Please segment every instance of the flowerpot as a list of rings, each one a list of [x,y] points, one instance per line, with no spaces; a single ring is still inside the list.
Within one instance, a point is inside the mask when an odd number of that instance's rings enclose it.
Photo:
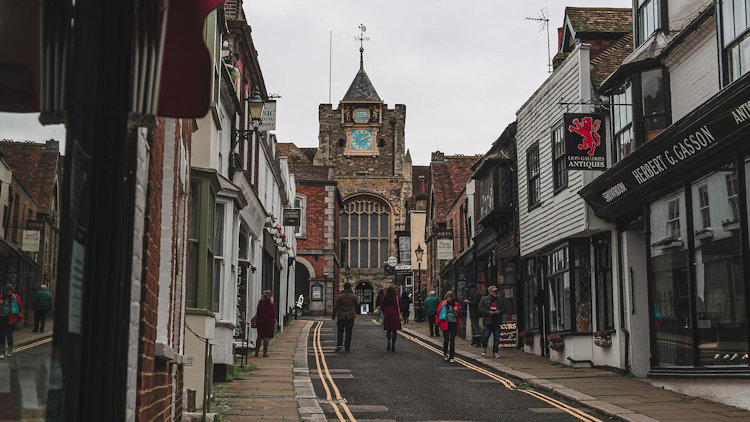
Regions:
[[[564,348],[564,342],[562,341],[555,341],[549,343],[549,348],[558,352],[563,350]]]
[[[590,318],[586,317],[578,317],[576,321],[577,323],[577,330],[580,332],[586,332],[590,331]]]
[[[533,346],[534,342],[534,337],[530,335],[522,338],[524,344],[528,346]]]
[[[613,344],[611,338],[605,337],[595,337],[594,340],[594,344],[600,347],[605,348],[609,347]]]

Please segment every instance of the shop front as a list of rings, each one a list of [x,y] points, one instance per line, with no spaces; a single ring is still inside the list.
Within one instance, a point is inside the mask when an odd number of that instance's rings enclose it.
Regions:
[[[621,236],[634,221],[646,234],[641,244],[646,254],[647,297],[650,349],[649,376],[750,376],[748,356],[750,330],[747,320],[750,308],[746,293],[750,287],[750,259],[748,213],[750,161],[750,82],[747,75],[719,93],[616,165],[580,192],[599,216],[618,223]]]

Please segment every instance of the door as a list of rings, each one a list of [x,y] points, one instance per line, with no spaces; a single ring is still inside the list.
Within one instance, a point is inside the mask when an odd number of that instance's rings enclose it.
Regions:
[[[373,312],[374,308],[373,303],[373,289],[371,285],[367,282],[361,282],[357,284],[355,290],[355,294],[360,305],[360,310],[359,308],[358,313],[362,313],[363,305],[367,305],[366,310],[367,313]]]

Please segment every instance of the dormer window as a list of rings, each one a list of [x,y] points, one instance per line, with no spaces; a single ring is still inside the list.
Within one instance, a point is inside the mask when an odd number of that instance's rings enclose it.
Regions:
[[[636,25],[636,35],[637,45],[641,45],[646,40],[661,27],[661,17],[664,13],[662,0],[634,0],[637,2]]]

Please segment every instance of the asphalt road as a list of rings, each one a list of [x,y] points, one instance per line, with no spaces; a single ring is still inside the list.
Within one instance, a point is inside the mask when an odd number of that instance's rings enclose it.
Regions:
[[[0,421],[12,421],[30,419],[43,418],[47,398],[48,380],[51,356],[51,339],[41,344],[17,347],[12,356],[0,360]]]
[[[336,321],[325,320],[320,332],[321,345],[330,374],[348,408],[357,421],[564,421],[595,420],[577,418],[529,394],[508,388],[498,380],[461,364],[445,362],[440,355],[399,335],[395,353],[386,352],[386,337],[382,328],[366,319],[356,319],[351,352],[333,352],[336,345]],[[316,394],[329,420],[341,420],[326,400],[326,393],[318,373],[313,345],[314,330],[308,340],[308,363]],[[350,420],[340,404],[338,408],[346,420]],[[334,390],[329,382],[329,390]],[[590,416],[600,417],[589,412]]]

